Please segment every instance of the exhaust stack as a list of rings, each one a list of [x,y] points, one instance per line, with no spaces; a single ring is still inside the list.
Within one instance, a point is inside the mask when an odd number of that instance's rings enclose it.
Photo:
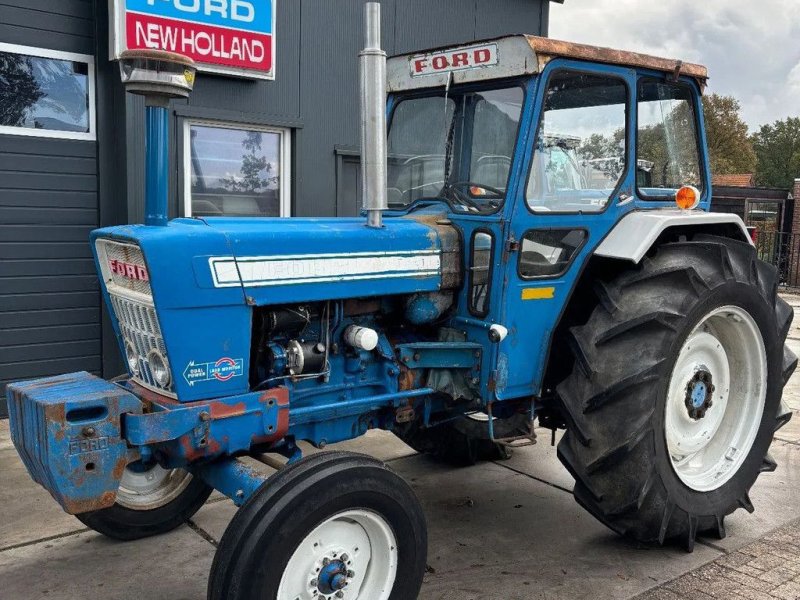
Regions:
[[[361,122],[361,149],[362,195],[365,210],[367,214],[367,226],[374,228],[382,228],[382,212],[388,209],[387,190],[387,146],[386,101],[387,92],[386,75],[386,54],[381,48],[381,30],[380,3],[368,1],[365,5],[365,48],[360,54]]]
[[[193,87],[196,69],[191,58],[160,50],[142,49],[124,51],[120,58],[120,72],[123,84],[129,93],[145,96],[146,109],[145,172],[145,226],[166,226],[168,219],[169,159],[169,122],[168,109],[170,98],[187,98]]]

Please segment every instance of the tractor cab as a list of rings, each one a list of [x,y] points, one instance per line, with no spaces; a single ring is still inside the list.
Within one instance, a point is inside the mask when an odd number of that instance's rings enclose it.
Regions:
[[[694,194],[687,216],[709,209],[710,177],[706,156],[701,97],[708,71],[699,65],[530,36],[514,36],[457,47],[394,57],[388,60],[388,207],[390,216],[408,216],[433,211],[445,211],[464,238],[464,270],[470,275],[457,304],[458,314],[471,339],[481,339],[486,320],[503,324],[510,333],[501,343],[482,392],[486,398],[506,399],[541,394],[551,341],[581,274],[616,224],[633,212],[676,210],[676,193],[690,187]]]

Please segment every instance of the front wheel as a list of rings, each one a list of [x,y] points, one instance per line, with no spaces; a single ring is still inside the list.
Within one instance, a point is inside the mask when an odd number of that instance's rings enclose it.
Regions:
[[[420,505],[410,486],[384,464],[370,457],[345,452],[325,452],[304,459],[280,471],[269,479],[237,513],[222,538],[213,562],[208,591],[208,600],[295,600],[299,598],[319,600],[406,600],[417,597],[426,566],[427,542],[425,519]]]
[[[139,539],[168,532],[185,523],[201,508],[213,490],[201,480],[182,469],[165,469],[156,464],[144,465],[138,461],[128,465],[123,473],[115,504],[109,508],[76,515],[84,524],[107,537],[124,541]]]
[[[640,541],[664,543],[667,539],[680,539],[691,551],[697,534],[708,531],[721,538],[725,535],[724,518],[739,507],[753,511],[748,493],[760,472],[776,468],[767,451],[776,429],[789,419],[781,404],[782,388],[798,361],[783,344],[793,315],[790,307],[777,296],[775,269],[758,260],[751,245],[705,235],[690,241],[662,245],[637,268],[596,286],[599,302],[586,324],[571,330],[575,362],[571,375],[557,387],[569,427],[558,448],[559,458],[576,479],[575,500],[611,529]]]

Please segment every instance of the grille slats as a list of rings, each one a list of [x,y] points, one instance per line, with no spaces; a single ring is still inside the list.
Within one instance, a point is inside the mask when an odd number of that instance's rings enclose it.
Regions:
[[[168,358],[156,311],[153,305],[151,288],[149,281],[130,279],[111,271],[109,264],[112,259],[147,268],[141,250],[136,246],[99,238],[97,245],[99,260],[115,316],[124,339],[132,344],[138,357],[139,375],[133,377],[136,381],[154,390],[174,396],[172,377],[168,386],[161,386],[155,380],[146,357],[152,350],[156,350],[167,359]]]

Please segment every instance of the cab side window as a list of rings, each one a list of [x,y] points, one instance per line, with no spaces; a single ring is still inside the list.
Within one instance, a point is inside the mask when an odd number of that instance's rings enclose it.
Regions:
[[[676,191],[684,185],[692,185],[702,191],[704,178],[700,156],[696,114],[692,91],[688,86],[675,83],[645,79],[639,82],[637,116],[637,186],[642,199],[672,200]]]
[[[598,212],[603,210],[625,172],[627,130],[626,112],[628,94],[625,82],[618,77],[573,71],[559,71],[550,77],[544,99],[543,115],[540,124],[526,194],[528,205],[534,212]]]

